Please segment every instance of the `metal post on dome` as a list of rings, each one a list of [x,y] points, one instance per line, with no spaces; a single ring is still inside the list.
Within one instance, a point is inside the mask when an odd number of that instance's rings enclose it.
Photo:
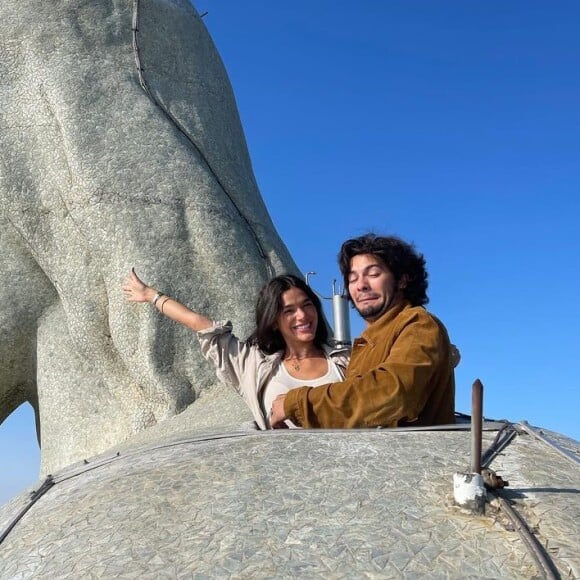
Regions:
[[[483,411],[483,386],[480,380],[476,379],[472,386],[472,406],[471,429],[471,473],[481,474],[482,433]]]
[[[333,335],[333,341],[337,347],[348,346],[351,344],[350,316],[349,307],[349,302],[348,297],[344,289],[337,288],[337,282],[335,278],[332,285],[332,297],[327,297],[322,295],[312,288],[316,295],[322,300],[328,300],[332,302],[332,311],[333,319],[332,326],[334,330]],[[314,271],[310,271],[305,274],[305,283],[312,287],[310,283],[310,277],[317,274]]]
[[[350,318],[349,305],[349,299],[345,292],[336,286],[336,280],[333,280],[332,291],[333,322],[334,334],[334,339],[337,346],[346,346],[351,344]]]
[[[455,503],[466,511],[477,514],[484,514],[487,495],[484,481],[481,472],[482,429],[483,413],[483,385],[477,378],[472,387],[471,445],[471,453],[470,470],[466,472],[458,472],[453,475],[454,495]]]

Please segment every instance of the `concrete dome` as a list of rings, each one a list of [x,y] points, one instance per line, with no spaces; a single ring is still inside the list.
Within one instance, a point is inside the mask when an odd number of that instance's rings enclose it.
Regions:
[[[554,434],[543,435],[528,426],[518,424],[499,455],[483,454],[511,485],[487,505],[485,517],[465,513],[453,504],[452,475],[469,465],[470,434],[460,425],[435,430],[279,431],[193,431],[139,444],[127,445],[56,473],[36,502],[25,492],[0,509],[0,578],[118,577],[123,578],[284,577],[495,577],[516,578],[580,576],[580,512],[578,443]],[[533,533],[523,535],[500,502],[512,504]],[[484,423],[484,449],[493,442],[503,424]]]

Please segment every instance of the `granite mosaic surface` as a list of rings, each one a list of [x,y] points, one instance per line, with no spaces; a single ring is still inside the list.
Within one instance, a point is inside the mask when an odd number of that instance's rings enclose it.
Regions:
[[[516,508],[525,518],[552,558],[563,578],[580,578],[580,464],[565,459],[558,452],[539,442],[529,435],[518,436],[505,452],[493,461],[492,467],[506,474],[511,486],[503,492],[503,496],[513,501]],[[580,462],[580,444],[549,431],[544,434],[576,456]]]
[[[492,507],[484,517],[464,514],[452,503],[452,473],[468,468],[469,432],[422,432],[360,431],[314,432],[300,431],[219,433],[198,431],[156,444],[112,452],[54,475],[58,483],[35,504],[0,545],[0,578],[289,578],[384,578],[445,577],[532,578],[539,575],[519,536]],[[528,435],[519,435],[493,464],[510,483],[509,493],[524,511],[565,577],[577,577],[580,508],[578,467]],[[0,510],[1,531],[27,498],[24,493]],[[496,433],[485,432],[484,448]]]
[[[159,424],[191,407],[199,407],[196,428],[222,428],[239,420],[240,399],[233,394],[224,398],[219,414],[214,412],[215,370],[204,360],[194,334],[164,318],[148,305],[127,304],[120,285],[133,266],[146,282],[214,320],[232,320],[237,336],[246,337],[253,328],[255,299],[261,286],[275,273],[299,271],[272,223],[256,183],[234,96],[226,71],[206,27],[189,0],[11,0],[0,2],[0,324],[0,422],[26,400],[37,410],[41,425],[43,474],[57,470],[83,457],[100,453],[153,425]]]

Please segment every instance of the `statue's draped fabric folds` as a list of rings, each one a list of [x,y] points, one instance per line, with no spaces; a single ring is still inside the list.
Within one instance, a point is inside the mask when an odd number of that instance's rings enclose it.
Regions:
[[[258,191],[231,87],[220,58],[199,15],[187,0],[54,0],[6,0],[0,6],[0,241],[0,422],[26,400],[37,409],[44,473],[105,449],[191,406],[211,405],[215,381],[213,371],[203,362],[194,336],[150,311],[125,304],[120,288],[124,276],[133,266],[152,284],[215,319],[231,318],[242,337],[251,329],[255,295],[268,276],[297,269],[273,225]],[[224,397],[219,413],[200,412],[200,423],[234,422],[247,415],[242,402]]]

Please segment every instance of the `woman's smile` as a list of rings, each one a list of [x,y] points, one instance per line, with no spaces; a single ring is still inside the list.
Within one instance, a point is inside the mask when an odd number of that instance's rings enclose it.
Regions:
[[[313,341],[315,336],[318,322],[318,317],[315,306],[312,301],[304,291],[296,287],[293,287],[282,295],[281,311],[278,317],[277,323],[277,327],[280,333],[286,342],[292,342],[298,340],[301,342],[309,342]]]

